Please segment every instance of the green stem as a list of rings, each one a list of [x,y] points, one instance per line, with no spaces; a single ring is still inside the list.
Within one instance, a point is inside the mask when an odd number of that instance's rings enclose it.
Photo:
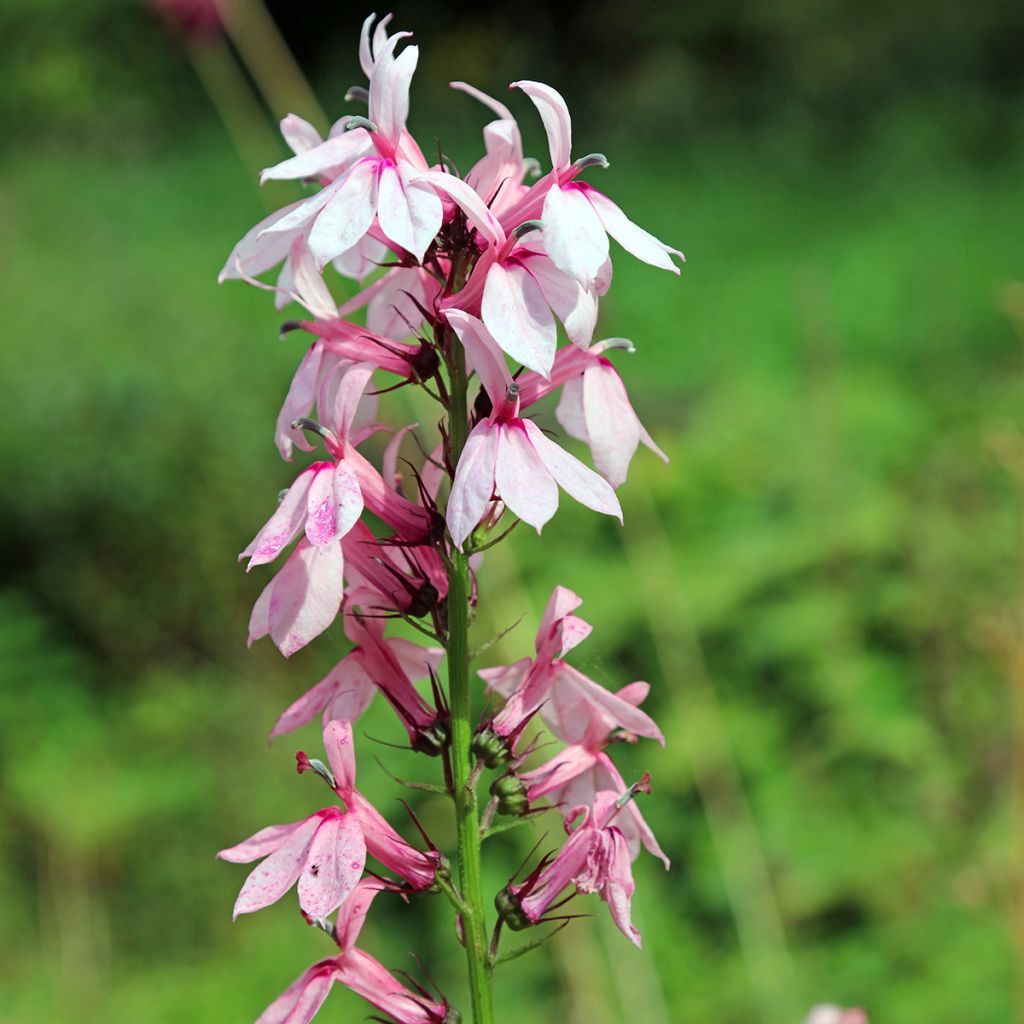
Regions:
[[[461,898],[466,908],[462,916],[463,942],[465,947],[474,1024],[493,1024],[494,1018],[489,961],[481,882],[481,854],[478,807],[475,787],[470,785],[472,770],[471,744],[474,730],[470,686],[470,656],[468,642],[470,584],[467,555],[453,550],[448,575],[448,676],[451,719],[452,765],[457,832],[457,848]],[[468,426],[466,363],[461,345],[456,341],[452,346],[450,412],[449,421],[450,459],[453,466],[457,465],[466,441]]]

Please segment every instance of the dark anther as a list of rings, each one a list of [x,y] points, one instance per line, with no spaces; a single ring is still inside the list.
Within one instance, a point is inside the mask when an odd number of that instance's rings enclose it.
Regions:
[[[279,329],[279,336],[283,338],[287,334],[291,332],[302,328],[302,322],[297,320],[289,320],[282,323]]]
[[[481,420],[490,416],[493,410],[493,406],[490,397],[485,389],[481,388],[476,397],[473,408],[474,415],[477,420]]]
[[[369,92],[367,88],[360,86],[352,86],[346,92],[344,98],[345,102],[362,102],[368,104],[369,98]]]

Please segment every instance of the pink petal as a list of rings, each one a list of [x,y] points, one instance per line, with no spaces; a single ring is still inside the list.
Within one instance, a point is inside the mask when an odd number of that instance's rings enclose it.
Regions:
[[[343,954],[348,953],[353,947],[360,933],[367,914],[376,895],[383,890],[384,884],[378,879],[371,877],[364,877],[358,884],[352,893],[341,906],[335,924],[336,940]]]
[[[380,178],[377,213],[380,228],[388,238],[412,254],[420,261],[439,230],[443,219],[442,203],[436,192],[429,185],[415,181],[416,172],[404,162],[397,167],[385,165]]]
[[[320,267],[355,245],[367,232],[374,218],[376,199],[377,160],[364,158],[347,173],[340,188],[321,209],[309,234],[309,248]]]
[[[255,1024],[310,1024],[329,993],[336,976],[336,959],[332,958],[316,964],[305,971],[260,1015]]]
[[[508,389],[512,383],[512,379],[498,345],[482,321],[459,309],[452,308],[446,311],[446,317],[465,348],[469,365],[476,372],[495,409],[505,401]]]
[[[295,419],[309,415],[315,400],[323,353],[323,342],[317,341],[307,351],[297,369],[277,419],[275,430],[275,442],[282,457],[290,462],[294,445],[305,451],[313,451],[303,432],[290,427]]]
[[[356,765],[352,725],[350,721],[340,720],[332,720],[325,725],[323,732],[323,742],[330,766],[340,791],[345,795],[355,788],[356,777]]]
[[[336,541],[339,535],[337,514],[338,508],[334,492],[335,466],[321,463],[320,470],[313,479],[308,494],[305,534],[310,543],[322,547]]]
[[[598,307],[596,295],[585,288],[571,276],[558,269],[547,256],[539,256],[528,259],[527,266],[542,291],[544,299],[565,327],[566,333],[572,342],[585,350],[591,343],[597,319]]]
[[[583,376],[583,407],[590,449],[595,466],[614,488],[626,482],[629,465],[638,445],[640,437],[639,422],[631,405],[620,377],[613,368],[600,362],[586,370]]]
[[[523,420],[530,441],[553,478],[571,497],[595,511],[614,516],[622,521],[621,507],[613,490],[606,481],[546,437],[540,429],[531,420]]]
[[[339,538],[345,536],[359,520],[365,507],[358,479],[354,471],[346,462],[342,461],[336,465],[334,476],[334,498],[337,508],[337,530]]]
[[[289,264],[292,274],[292,288],[301,302],[316,319],[329,319],[337,316],[337,307],[314,261],[304,237],[300,236],[294,239],[291,246]]]
[[[280,121],[280,130],[285,141],[295,154],[303,153],[313,149],[323,141],[317,129],[307,121],[295,114],[289,113]]]
[[[484,681],[488,690],[495,692],[507,698],[518,688],[532,663],[531,659],[523,658],[509,666],[500,666],[481,670],[477,673]]]
[[[299,534],[306,516],[307,504],[312,482],[328,464],[316,463],[301,472],[279,503],[277,509],[239,557],[250,557],[248,568],[271,562]]]
[[[495,262],[487,275],[481,306],[481,318],[498,345],[515,360],[546,377],[550,375],[555,353],[557,336],[554,318],[539,285],[525,268],[515,263],[507,265]]]
[[[642,948],[642,941],[640,933],[631,923],[631,901],[635,888],[631,870],[631,860],[624,837],[617,828],[603,829],[602,840],[606,845],[604,855],[608,863],[606,880],[602,889],[602,898],[607,904],[613,920],[621,932],[638,948]]]
[[[390,37],[382,52],[376,55],[369,86],[369,116],[384,137],[396,143],[404,130],[409,111],[409,89],[418,61],[418,46],[407,46],[397,58],[392,57],[395,47],[402,38],[407,37],[410,33],[397,33]]]
[[[468,438],[457,467],[446,512],[448,527],[453,542],[459,549],[483,516],[494,491],[498,432],[488,420],[483,420],[473,430]]]
[[[495,489],[510,511],[539,532],[555,513],[558,505],[558,493],[555,481],[537,450],[528,431],[532,421],[517,420],[501,425],[495,465]],[[534,427],[535,433],[540,434],[539,428]]]
[[[342,169],[372,150],[372,143],[365,129],[356,129],[336,136],[262,171],[260,177],[261,184],[268,180],[289,180],[318,177]]]
[[[218,851],[217,858],[234,863],[248,863],[266,856],[283,846],[290,836],[305,823],[306,819],[296,822],[269,826],[259,831],[247,839],[233,847]]]
[[[460,179],[446,172],[440,171],[427,171],[418,175],[417,180],[433,185],[437,190],[449,196],[465,213],[468,219],[484,239],[497,248],[501,247],[507,239],[497,219],[491,212],[480,197],[470,186]]]
[[[664,737],[653,719],[631,703],[610,692],[568,664],[558,663],[554,668],[555,680],[552,686],[552,697],[541,713],[560,737],[570,743],[579,741],[585,732],[591,713],[603,713],[615,724],[637,735],[655,739],[664,747]]]
[[[243,275],[253,276],[259,274],[280,262],[288,256],[294,232],[281,234],[266,234],[309,200],[298,200],[264,218],[245,234],[233,249],[218,276],[218,282],[239,278]]]
[[[583,405],[583,378],[582,374],[568,380],[563,384],[561,394],[555,412],[556,419],[569,436],[584,442],[589,442],[589,436],[587,431]]]
[[[330,410],[321,409],[321,415],[329,416],[329,424],[343,441],[349,439],[354,421],[367,388],[377,367],[375,363],[368,361],[353,364],[346,369],[338,384]]]
[[[424,647],[417,643],[398,637],[392,637],[384,641],[404,673],[411,682],[427,677],[432,669],[436,672],[444,653],[443,647]]]
[[[547,135],[551,160],[553,169],[561,169],[567,167],[570,161],[571,149],[571,119],[563,97],[551,87],[541,83],[525,80],[511,83],[511,87],[522,89],[531,98],[539,113]]]
[[[366,848],[362,833],[354,814],[327,817],[320,826],[310,846],[298,882],[297,889],[300,907],[314,919],[323,920],[336,909],[355,888],[362,874],[366,856]]]
[[[274,903],[284,895],[298,879],[310,844],[320,825],[321,817],[318,813],[307,819],[293,833],[290,839],[269,856],[249,874],[234,905],[233,916],[256,911]]]
[[[562,619],[576,611],[583,603],[582,598],[565,586],[558,585],[554,589],[546,605],[540,621],[537,633],[537,646],[538,652],[548,636],[553,633],[558,622]]]
[[[343,570],[344,564],[340,541],[320,549],[302,538],[296,548],[263,593],[268,594],[265,612],[270,635],[281,652],[287,657],[299,650],[327,628],[337,615],[344,592]],[[257,608],[264,599],[262,594]]]
[[[587,197],[593,206],[606,230],[627,251],[644,262],[680,274],[679,269],[670,257],[674,255],[684,260],[683,253],[667,245],[628,219],[618,206],[601,193],[587,186],[580,186],[585,188]]]
[[[575,183],[562,187],[552,187],[546,195],[542,212],[545,245],[548,255],[555,265],[587,288],[592,286],[609,254],[609,244],[606,230],[588,198]]]
[[[354,713],[341,716],[354,720],[362,713],[374,692],[373,684],[366,676],[360,664],[357,652],[352,652],[331,669],[329,673],[314,686],[294,702],[281,714],[268,737],[271,741],[278,736],[292,731],[308,723],[330,706],[335,709],[350,710]]]

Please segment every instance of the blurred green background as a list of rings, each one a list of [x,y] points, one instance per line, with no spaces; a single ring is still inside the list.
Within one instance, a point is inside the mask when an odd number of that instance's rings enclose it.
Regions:
[[[537,77],[563,90],[574,113],[575,152],[606,151],[612,163],[598,183],[636,219],[688,254],[681,281],[618,255],[599,335],[632,337],[639,352],[617,360],[637,408],[673,462],[638,454],[623,497],[625,530],[566,502],[540,540],[520,530],[484,567],[479,641],[526,613],[485,664],[526,654],[542,604],[555,582],[577,590],[595,630],[574,663],[613,687],[644,677],[670,745],[616,752],[627,779],[650,767],[656,791],[643,808],[675,864],[668,874],[649,856],[637,861],[635,915],[648,952],[630,949],[597,905],[543,952],[504,967],[496,980],[503,1019],[593,1024],[796,1024],[814,1001],[864,1005],[877,1023],[1004,1022],[1011,1015],[1015,952],[1024,931],[1011,781],[1024,738],[1018,496],[1024,479],[1021,378],[1024,331],[1024,15],[1017,0],[974,4],[747,2],[628,5],[594,1],[565,6],[396,3],[396,26],[414,30],[422,49],[410,123],[428,152],[436,135],[461,168],[472,162],[486,113],[445,86],[459,77],[504,98],[508,80]],[[295,334],[280,343],[267,295],[214,278],[233,242],[294,190],[256,188],[256,170],[286,154],[272,124],[288,108],[319,119],[279,40],[294,53],[332,120],[359,74],[355,43],[364,8],[319,2],[269,5],[235,0],[231,38],[185,32],[144,5],[113,0],[5,0],[0,10],[0,296],[3,308],[0,541],[0,1022],[220,1022],[249,1020],[329,945],[298,919],[293,898],[232,926],[229,909],[245,872],[212,855],[268,822],[293,820],[321,804],[321,788],[292,771],[294,750],[320,747],[315,726],[268,747],[263,739],[278,712],[345,652],[340,631],[285,663],[270,646],[244,647],[246,616],[265,578],[246,577],[234,560],[293,473],[272,448],[273,419],[303,345]],[[390,966],[414,969],[413,949],[458,1004],[462,966],[444,906],[424,898],[409,907],[379,901],[361,943]],[[361,783],[398,824],[404,816],[372,755],[406,777],[435,767],[361,738]],[[490,841],[488,888],[494,892],[549,821]],[[522,96],[511,97],[531,153],[547,158],[536,115]],[[367,1007],[339,989],[320,1014],[324,1022],[364,1018]],[[448,842],[447,808],[431,796],[414,801],[430,832]],[[378,707],[363,722],[370,737],[401,738]],[[402,396],[389,406],[396,421],[419,415]]]

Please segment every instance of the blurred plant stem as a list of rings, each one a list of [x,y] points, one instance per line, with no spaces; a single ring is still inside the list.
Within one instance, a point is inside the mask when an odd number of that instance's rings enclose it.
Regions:
[[[214,0],[230,37],[275,118],[279,118],[288,113],[296,113],[326,130],[327,118],[285,41],[262,0]]]
[[[633,528],[623,532],[623,540],[649,624],[661,679],[673,681],[671,731],[688,759],[721,870],[723,880],[760,1018],[769,1023],[799,1019],[801,1003],[794,981],[794,973],[764,851],[731,746],[726,723],[708,672],[699,638],[686,605],[684,581],[674,569],[675,554],[664,530],[647,480],[637,473],[630,487],[631,507],[626,511]],[[649,570],[654,564],[662,569],[657,574]]]

